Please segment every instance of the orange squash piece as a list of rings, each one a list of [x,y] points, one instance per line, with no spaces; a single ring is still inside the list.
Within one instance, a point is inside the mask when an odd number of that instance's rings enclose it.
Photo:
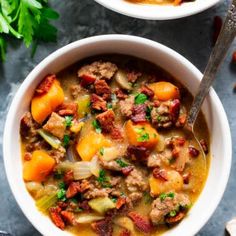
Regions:
[[[111,146],[111,141],[105,138],[102,134],[94,132],[95,131],[90,131],[88,134],[80,139],[76,146],[76,149],[78,153],[83,161],[90,161],[94,155],[98,152],[100,148],[104,147],[108,147]]]
[[[51,87],[50,88],[45,94],[39,95],[35,95],[32,100],[31,105],[31,112],[34,119],[36,121],[41,124],[57,107],[63,103],[64,99],[64,93],[59,81],[55,79],[52,83]]]
[[[147,122],[139,124],[136,124],[134,123],[130,120],[128,120],[125,125],[125,130],[128,140],[131,145],[137,146],[141,146],[149,148],[153,148],[158,142],[159,138],[159,135],[155,129]]]
[[[33,181],[40,182],[44,180],[50,173],[52,171],[55,164],[56,163],[55,160],[44,151],[42,150],[35,150],[32,155],[32,159],[29,161],[24,162],[23,171],[23,177],[25,181]]]
[[[169,82],[161,81],[163,82],[159,82],[153,83],[148,85],[148,87],[154,91],[154,98],[159,99],[157,100],[165,101],[171,99],[175,99],[180,97],[180,93],[178,87]]]

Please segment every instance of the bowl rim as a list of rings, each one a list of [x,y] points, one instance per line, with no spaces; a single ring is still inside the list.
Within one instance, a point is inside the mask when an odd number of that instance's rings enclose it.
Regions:
[[[198,80],[200,81],[202,77],[202,73],[189,61],[184,57],[172,49],[157,42],[137,36],[123,35],[116,34],[118,35],[103,35],[90,37],[73,42],[57,50],[49,55],[37,65],[34,68],[25,79],[16,93],[11,103],[6,119],[3,137],[3,155],[4,165],[9,185],[15,199],[18,205],[28,220],[38,231],[44,235],[48,235],[43,225],[37,224],[37,220],[33,220],[29,209],[23,205],[19,193],[16,191],[14,177],[11,175],[12,169],[9,156],[10,156],[11,142],[11,138],[7,131],[11,129],[11,125],[14,120],[13,115],[20,100],[19,98],[24,95],[30,85],[41,71],[51,62],[56,60],[66,53],[73,51],[73,49],[96,42],[105,42],[117,40],[131,43],[134,42],[149,46],[155,47],[157,49],[182,62],[183,67],[187,68],[193,72]],[[203,227],[210,218],[216,209],[223,195],[226,188],[230,173],[232,157],[232,142],[229,124],[227,117],[222,104],[219,98],[213,88],[211,88],[209,94],[212,102],[217,104],[217,111],[220,117],[221,122],[225,129],[224,135],[222,134],[227,141],[225,144],[225,173],[221,182],[221,188],[218,193],[214,198],[214,204],[208,210],[208,214],[206,214],[190,229],[188,229],[189,235],[194,235]]]
[[[185,3],[180,6],[175,7],[177,6],[164,5],[160,6],[161,5],[135,4],[127,2],[121,2],[121,4],[114,5],[114,1],[104,0],[93,0],[108,9],[121,14],[131,17],[140,19],[151,20],[168,20],[177,19],[197,14],[208,9],[212,7],[221,1],[222,0],[216,0],[204,1],[199,4],[197,1],[193,2]],[[120,0],[123,1],[125,0]]]

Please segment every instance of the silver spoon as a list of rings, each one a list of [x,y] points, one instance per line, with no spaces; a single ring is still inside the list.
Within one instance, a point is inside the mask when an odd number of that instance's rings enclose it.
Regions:
[[[203,102],[205,98],[208,94],[210,88],[213,83],[214,79],[216,78],[216,74],[219,68],[221,63],[224,59],[228,50],[236,35],[236,0],[233,0],[227,13],[227,16],[225,20],[219,35],[216,43],[212,51],[202,79],[197,93],[194,99],[188,115],[187,122],[185,128],[191,132],[190,136],[191,135],[198,145],[202,155],[205,159],[205,154],[203,150],[202,146],[199,141],[194,132],[194,125]]]

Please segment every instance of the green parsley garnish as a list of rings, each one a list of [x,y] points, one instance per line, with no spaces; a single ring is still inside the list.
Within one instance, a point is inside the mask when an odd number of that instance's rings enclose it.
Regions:
[[[112,109],[112,103],[107,103],[107,107],[108,109]]]
[[[56,179],[58,179],[58,180],[63,178],[64,173],[60,170],[56,170],[54,173],[53,177]]]
[[[117,198],[113,197],[111,200],[115,203],[117,202]]]
[[[177,212],[175,210],[171,210],[173,211],[170,211],[169,216],[172,217],[176,216]]]
[[[144,133],[139,136],[141,137],[138,137],[137,141],[140,142],[148,141],[149,139],[149,134],[148,133]]]
[[[59,18],[59,14],[52,9],[48,5],[48,0],[1,0],[0,3],[0,61],[5,61],[6,57],[6,52],[7,46],[8,36],[23,40],[27,48],[32,44],[32,56],[35,52],[39,41],[50,42],[56,42],[57,29],[48,21],[54,20]]]
[[[111,188],[111,184],[109,182],[109,177],[106,176],[106,174],[105,169],[104,171],[103,169],[99,171],[99,178],[98,176],[97,180],[103,188]]]
[[[148,99],[148,98],[145,94],[141,93],[139,95],[138,93],[135,97],[135,104],[141,104],[145,103]]]
[[[59,188],[61,189],[65,189],[66,186],[64,182],[60,182],[58,185]]]
[[[158,122],[161,122],[162,118],[161,116],[158,116],[157,119]]]
[[[104,154],[104,147],[101,147],[99,151],[100,155],[103,156]]]
[[[122,168],[129,166],[128,164],[120,159],[118,159],[116,160],[117,164],[120,164],[118,165]]]
[[[93,120],[92,124],[94,128],[97,133],[101,133],[102,131],[101,127],[98,121],[97,120]]]
[[[151,115],[152,107],[151,106],[147,106],[146,113],[146,118],[149,122],[151,119]]]
[[[161,201],[163,201],[168,197],[173,199],[175,195],[174,194],[173,192],[169,192],[171,193],[166,193],[168,194],[164,193],[160,194],[159,197]]]
[[[146,204],[148,204],[152,203],[153,199],[149,193],[148,192],[144,192],[143,195],[145,205]]]
[[[68,146],[68,145],[70,141],[70,136],[68,135],[64,135],[63,140],[63,145],[64,147]]]
[[[65,116],[65,126],[67,127],[71,127],[72,125],[73,116]]]
[[[65,189],[60,189],[57,193],[57,198],[62,201],[66,201],[66,193]]]

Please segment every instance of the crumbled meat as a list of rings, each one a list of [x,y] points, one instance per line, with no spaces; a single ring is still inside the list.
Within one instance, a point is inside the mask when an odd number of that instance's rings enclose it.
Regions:
[[[180,103],[178,99],[173,99],[175,100],[164,101],[166,102],[160,102],[159,106],[158,107],[154,107],[151,112],[151,117],[152,123],[158,127],[159,128],[168,128],[170,127],[177,122],[179,115],[180,107]]]
[[[125,180],[126,188],[127,186],[128,191],[132,193],[132,192],[136,192],[145,191],[147,188],[148,187],[142,172],[136,169],[134,169],[128,176]]]
[[[92,94],[91,97],[91,108],[99,111],[106,111],[107,109],[107,102],[101,97],[95,94]]]
[[[202,139],[201,141],[200,139],[200,143],[205,154],[208,154],[209,150],[208,151],[208,146],[206,140]]]
[[[150,152],[151,151],[144,147],[139,146],[141,147],[130,145],[129,145],[127,149],[127,155],[132,159],[143,160],[147,159],[148,155],[149,157]]]
[[[142,73],[134,70],[130,71],[127,72],[127,77],[128,81],[132,83],[136,82],[138,78],[142,76]]]
[[[151,154],[153,155],[149,155],[147,159],[147,166],[151,168],[160,167],[161,163],[161,159],[159,154]]]
[[[95,231],[98,236],[112,236],[113,230],[112,224],[112,220],[111,217],[107,217],[103,220],[97,221],[91,224],[92,229]]]
[[[154,96],[154,91],[147,86],[145,85],[144,85],[140,88],[140,92],[146,95],[150,98],[153,98]]]
[[[133,212],[129,212],[128,215],[134,223],[138,230],[142,232],[147,233],[147,234],[151,232],[152,228],[151,221],[150,223],[149,219],[143,216],[136,212],[132,211]]]
[[[82,89],[80,85],[76,84],[71,86],[70,87],[70,93],[72,97],[72,98],[77,99]]]
[[[128,96],[128,94],[123,90],[121,88],[117,88],[114,92],[115,92],[117,98],[122,100],[127,98]]]
[[[22,138],[25,139],[29,140],[31,142],[36,140],[37,134],[37,129],[39,126],[33,119],[31,114],[30,112],[26,112],[22,118],[21,120],[20,127],[20,133]]]
[[[158,224],[162,224],[165,222],[165,218],[171,211],[175,210],[175,211],[179,209],[180,206],[184,208],[190,205],[190,201],[187,195],[183,194],[174,193],[174,197],[168,197],[168,196],[164,199],[157,198],[157,199],[153,201],[152,205],[152,209],[150,213],[150,217],[153,224],[157,225]]]
[[[94,84],[94,87],[97,95],[99,95],[105,100],[106,100],[110,99],[111,95],[111,90],[109,86],[108,85],[105,80],[96,80]]]
[[[59,147],[61,148],[51,150],[48,152],[50,156],[54,158],[56,161],[56,163],[58,163],[62,160],[64,159],[66,152],[65,148],[63,147]]]
[[[105,188],[99,189],[94,187],[94,185],[90,184],[92,185],[92,189],[90,186],[90,189],[86,191],[83,195],[84,198],[87,199],[91,199],[101,197],[108,197],[109,193],[113,190],[109,188]]]
[[[34,152],[32,151],[37,150],[46,149],[46,150],[50,148],[50,145],[44,140],[38,140],[40,141],[35,141],[34,143],[34,141],[31,143],[26,143],[25,148],[26,151],[29,152]],[[31,138],[30,141],[35,139],[33,138]]]
[[[130,118],[132,114],[134,103],[134,96],[130,96],[124,100],[122,100],[119,102],[119,106],[121,114],[125,117],[128,118]]]
[[[61,208],[59,207],[53,207],[49,208],[49,213],[52,220],[55,225],[59,228],[63,230],[65,229],[65,224],[61,216],[60,211],[61,213]]]
[[[146,115],[147,105],[145,104],[140,104],[138,105],[134,105],[132,111],[131,120],[136,123],[143,122],[147,121],[146,120]]]
[[[73,115],[75,118],[77,115],[78,107],[77,103],[73,102],[67,102],[69,103],[64,103],[60,105],[57,109],[59,115],[64,116],[68,116]]]
[[[61,211],[62,218],[68,223],[71,225],[76,225],[76,221],[74,213],[70,211]]]
[[[167,171],[164,169],[155,168],[153,169],[153,173],[152,173],[154,178],[159,179],[163,181],[167,181],[168,180]]]
[[[111,170],[114,171],[121,171],[122,167],[120,167],[120,165],[114,160],[110,161],[106,161],[102,160],[103,161],[100,161],[101,166],[105,169]]]
[[[110,178],[110,181],[109,181],[112,187],[117,186],[115,187],[119,188],[121,184],[121,179],[122,181],[121,177],[117,176],[118,177],[114,177]]]
[[[129,198],[132,202],[136,202],[142,199],[143,195],[141,192],[134,192],[130,194],[129,193]]]
[[[65,123],[65,119],[57,114],[58,113],[53,112],[50,117],[46,124],[43,127],[43,129],[47,131],[53,135],[59,138],[60,139],[62,139],[64,136],[66,128]]]
[[[56,78],[56,75],[50,75],[46,76],[44,80],[39,84],[35,91],[35,95],[42,95],[48,92],[51,87],[53,83]]]
[[[81,77],[85,76],[84,75],[92,77],[96,79],[103,79],[107,80],[111,79],[117,70],[118,69],[116,65],[110,62],[108,62],[96,61],[89,65],[86,65],[80,68],[78,72],[78,76]]]

